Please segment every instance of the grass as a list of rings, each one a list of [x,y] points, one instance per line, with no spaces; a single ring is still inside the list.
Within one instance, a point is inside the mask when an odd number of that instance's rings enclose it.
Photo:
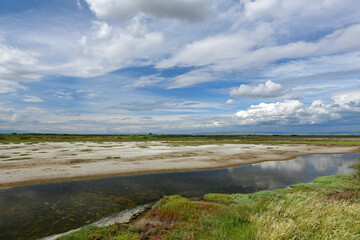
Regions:
[[[351,165],[351,166],[356,172],[356,174],[360,181],[360,158],[358,158],[356,162]]]
[[[78,135],[56,134],[0,134],[0,144],[17,143],[21,143],[62,142],[91,142],[95,143],[118,142],[156,141],[168,142],[174,145],[174,146],[185,145],[195,146],[207,144],[217,144],[236,143],[241,144],[245,143],[252,144],[306,144],[319,145],[342,146],[351,146],[360,145],[360,136],[352,135],[288,135]]]
[[[356,175],[335,175],[325,177],[319,177],[313,183],[293,185],[291,189],[286,189],[271,191],[263,191],[250,194],[206,194],[201,201],[190,200],[177,195],[173,196],[167,196],[158,201],[152,208],[138,219],[129,224],[117,224],[107,227],[86,227],[79,231],[59,239],[65,240],[76,239],[212,239],[322,239],[360,239],[360,181]]]
[[[79,151],[84,152],[89,152],[94,150],[92,149],[82,149]]]
[[[145,145],[141,145],[137,147],[141,148],[149,148],[149,146]]]
[[[10,156],[4,155],[0,155],[0,159],[9,158],[10,158]]]
[[[220,146],[224,144],[257,144],[276,145],[283,144],[287,145],[292,144],[301,144],[321,146],[358,146],[360,145],[360,141],[356,141],[346,140],[347,141],[339,140],[306,140],[306,141],[299,139],[294,139],[291,141],[283,141],[279,140],[276,138],[272,139],[267,139],[255,141],[250,139],[241,141],[185,141],[181,142],[175,141],[171,142],[172,147],[188,146],[192,146],[211,145],[215,144]]]
[[[33,158],[29,157],[22,157],[20,158],[14,158],[3,160],[4,161],[10,161],[25,160],[29,160]]]
[[[108,156],[104,159],[121,159],[121,157],[119,156]]]

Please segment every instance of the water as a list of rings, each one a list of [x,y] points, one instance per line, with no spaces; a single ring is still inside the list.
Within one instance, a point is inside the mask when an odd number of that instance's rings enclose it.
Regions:
[[[311,155],[297,158],[291,161],[269,162],[244,166],[213,170],[151,174],[111,177],[85,180],[35,184],[5,188],[0,188],[0,239],[33,239],[67,231],[84,225],[122,210],[138,205],[155,201],[165,195],[178,194],[187,197],[200,197],[207,193],[248,193],[257,191],[284,188],[292,184],[303,182],[311,182],[316,177],[325,175],[350,173],[354,170],[349,168],[349,164],[359,158],[360,154],[330,154],[328,155]]]

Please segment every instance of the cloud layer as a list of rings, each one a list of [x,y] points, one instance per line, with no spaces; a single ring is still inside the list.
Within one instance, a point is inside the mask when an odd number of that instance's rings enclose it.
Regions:
[[[99,17],[104,18],[113,18],[122,20],[126,20],[140,13],[144,13],[157,18],[172,18],[189,21],[190,22],[196,22],[204,20],[212,15],[211,4],[212,1],[208,0],[155,0],[151,1],[143,0],[85,0],[89,5],[90,9]]]
[[[310,132],[323,126],[323,133],[332,130],[331,123],[347,133],[360,132],[359,116],[360,72],[360,6],[357,0],[245,0],[241,1],[225,0],[80,0],[60,2],[41,1],[35,6],[19,0],[15,9],[9,6],[7,1],[0,2],[0,102],[1,129],[5,131],[35,129],[70,131],[91,129],[95,132],[150,132],[213,131],[219,132],[264,131],[292,131],[296,128]]]

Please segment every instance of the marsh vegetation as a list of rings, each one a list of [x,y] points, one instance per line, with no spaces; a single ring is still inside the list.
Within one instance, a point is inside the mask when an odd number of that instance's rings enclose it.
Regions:
[[[304,144],[327,145],[347,146],[360,145],[360,136],[352,135],[272,135],[78,135],[56,134],[2,134],[0,137],[0,143],[4,144],[13,143],[29,143],[27,144],[43,142],[96,142],[100,143],[109,142],[127,142],[160,141],[168,141],[175,145],[189,145],[193,146],[218,143],[217,144],[237,143],[256,144]]]
[[[205,194],[201,200],[191,200],[177,195],[164,197],[155,204],[150,210],[134,221],[129,224],[116,224],[106,227],[98,227],[90,226],[59,239],[64,240],[87,239],[230,239],[359,239],[360,209],[360,184],[355,175],[333,175],[317,178],[312,184],[300,184],[292,185],[290,189],[286,189],[270,191],[264,191],[248,194]]]

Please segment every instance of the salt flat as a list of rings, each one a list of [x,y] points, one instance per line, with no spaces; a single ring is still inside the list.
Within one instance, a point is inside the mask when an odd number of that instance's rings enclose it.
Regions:
[[[311,154],[352,153],[360,153],[360,148],[357,146],[341,147],[298,144],[281,144],[277,145],[255,144],[210,144],[195,146],[187,146],[186,142],[174,145],[170,142],[149,141],[145,142],[106,142],[102,143],[86,142],[78,142],[72,143],[60,142],[22,143],[0,144],[0,186],[8,186],[27,183],[102,176],[110,175],[185,170],[206,169],[235,166],[267,161],[288,160],[299,156]]]

